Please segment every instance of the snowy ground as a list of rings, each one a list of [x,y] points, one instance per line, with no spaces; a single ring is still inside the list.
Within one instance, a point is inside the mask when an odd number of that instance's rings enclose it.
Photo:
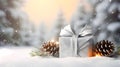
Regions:
[[[65,58],[49,58],[35,57],[31,57],[29,54],[33,48],[31,47],[13,47],[11,48],[7,47],[3,47],[5,48],[0,48],[0,67],[120,67],[120,58],[119,60],[117,59],[110,58],[100,57],[84,58],[77,58],[73,57]]]

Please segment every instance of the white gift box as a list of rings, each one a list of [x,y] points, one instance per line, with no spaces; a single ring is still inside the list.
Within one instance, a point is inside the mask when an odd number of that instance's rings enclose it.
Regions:
[[[61,31],[59,39],[60,47],[60,57],[74,57],[78,56],[82,57],[86,57],[90,56],[88,55],[90,51],[89,52],[90,47],[92,50],[91,46],[92,48],[93,42],[92,38],[93,38],[91,29],[89,28],[91,27],[86,26],[83,28],[79,34],[80,35],[75,35],[72,31],[70,27],[70,25],[67,26],[62,30]]]

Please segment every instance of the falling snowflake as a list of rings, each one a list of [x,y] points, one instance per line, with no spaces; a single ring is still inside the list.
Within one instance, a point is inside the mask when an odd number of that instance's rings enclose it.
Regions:
[[[18,31],[19,30],[15,30],[16,34]]]
[[[111,13],[114,14],[114,12]]]
[[[108,0],[111,2],[113,0]]]

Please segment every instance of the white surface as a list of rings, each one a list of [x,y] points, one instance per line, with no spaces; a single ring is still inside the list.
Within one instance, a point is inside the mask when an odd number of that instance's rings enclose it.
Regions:
[[[8,48],[0,48],[0,67],[119,67],[120,65],[120,60],[116,59],[101,57],[84,58],[73,57],[63,58],[48,58],[36,57],[32,57],[29,55],[30,51],[34,48],[29,47],[31,48],[26,47],[28,48],[23,47],[25,48],[22,47],[18,48],[19,47],[10,48],[6,47]]]

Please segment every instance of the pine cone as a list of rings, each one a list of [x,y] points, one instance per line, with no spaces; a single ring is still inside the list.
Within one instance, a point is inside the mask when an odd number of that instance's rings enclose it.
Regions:
[[[107,40],[103,40],[99,42],[97,42],[97,43],[94,48],[95,48],[94,51],[95,49],[95,54],[97,54],[101,56],[111,56],[114,52],[115,48],[113,43]]]
[[[55,42],[46,42],[46,44],[45,42],[40,50],[41,50],[41,51],[49,56],[59,57],[59,44]]]

